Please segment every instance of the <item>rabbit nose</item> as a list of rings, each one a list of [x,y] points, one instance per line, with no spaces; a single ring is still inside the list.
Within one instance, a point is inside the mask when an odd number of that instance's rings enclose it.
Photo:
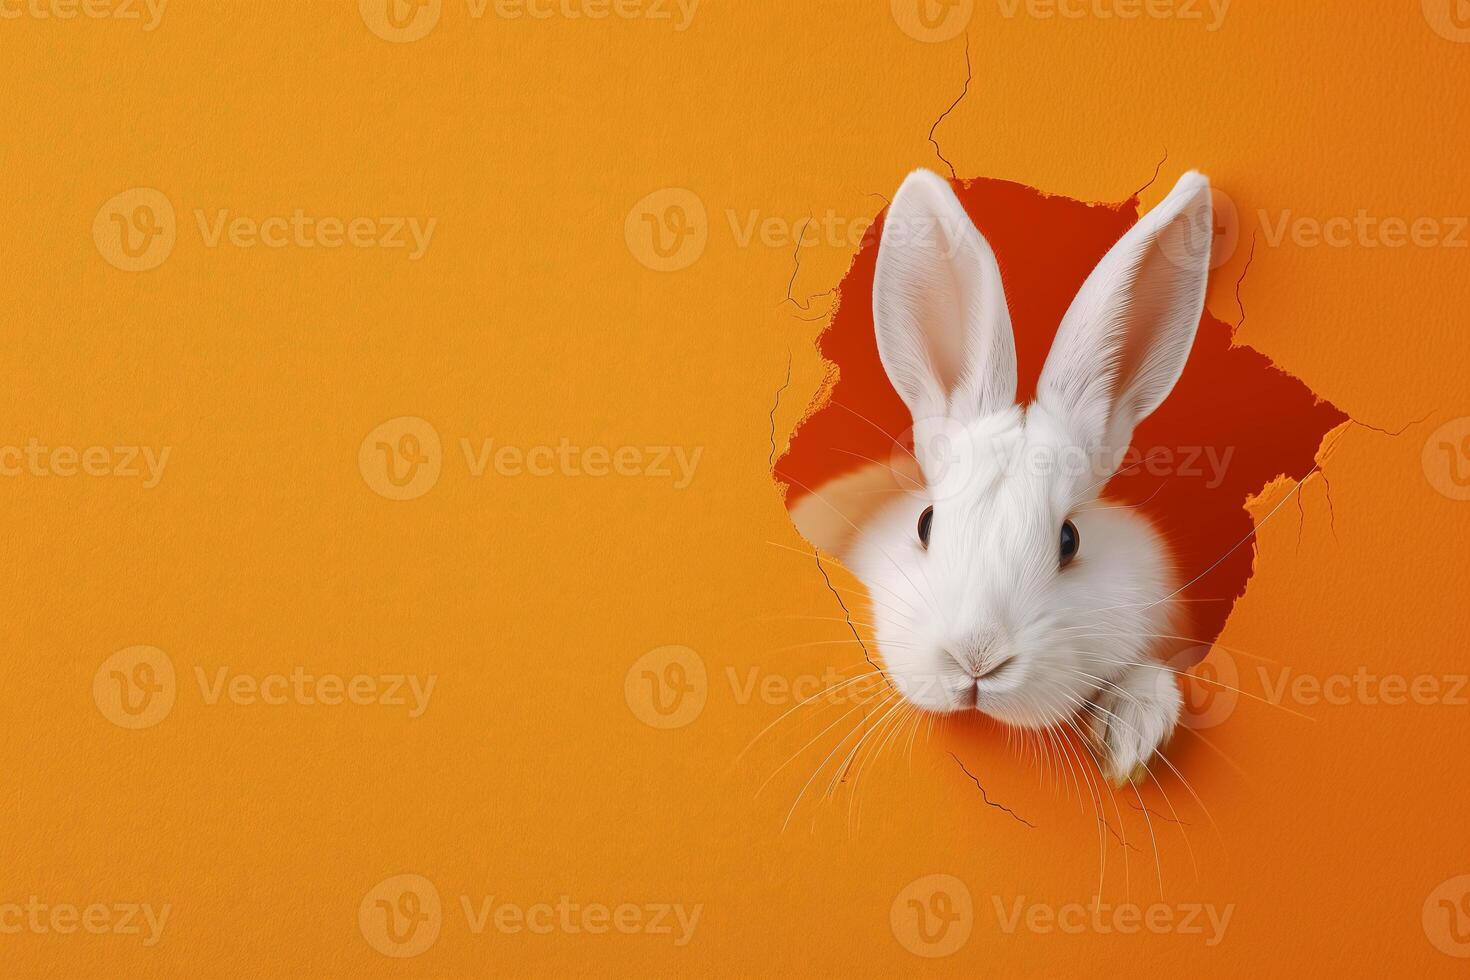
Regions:
[[[975,680],[982,679],[1000,670],[1011,658],[1000,655],[1001,635],[998,630],[989,630],[978,634],[969,642],[948,648],[949,655]]]
[[[998,674],[1011,663],[1013,658],[1009,657],[999,658],[991,658],[987,661],[982,661],[969,657],[962,657],[951,652],[951,656],[970,677],[973,681],[979,681]]]

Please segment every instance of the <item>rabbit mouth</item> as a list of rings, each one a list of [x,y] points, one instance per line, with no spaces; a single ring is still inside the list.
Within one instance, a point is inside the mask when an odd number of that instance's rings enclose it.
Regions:
[[[953,700],[947,710],[954,711],[977,711],[983,714],[998,716],[1003,713],[1007,700],[1006,695],[1013,689],[1010,684],[997,685],[985,676],[978,678],[967,678],[966,682],[953,689]]]

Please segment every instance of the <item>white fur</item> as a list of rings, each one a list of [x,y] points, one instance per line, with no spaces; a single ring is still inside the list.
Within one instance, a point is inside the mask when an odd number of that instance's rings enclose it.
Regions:
[[[908,177],[890,209],[875,274],[874,315],[880,354],[891,381],[915,417],[915,453],[925,477],[926,492],[906,494],[877,514],[846,557],[872,597],[879,646],[888,675],[912,703],[938,712],[979,710],[1009,724],[1035,729],[1064,725],[1081,716],[1105,750],[1104,767],[1114,780],[1134,778],[1176,726],[1181,700],[1172,675],[1154,659],[1159,636],[1172,634],[1174,577],[1165,546],[1145,519],[1129,509],[1100,504],[1100,494],[1138,423],[1164,401],[1183,369],[1203,306],[1210,251],[1188,236],[1211,222],[1208,181],[1196,172],[1184,176],[1169,197],[1125,235],[1090,275],[1064,319],[1032,405],[1017,407],[1014,343],[995,257],[944,180],[922,170]],[[1080,531],[1080,553],[1065,569],[1059,561],[1059,530],[1069,518]],[[935,510],[928,549],[917,536],[918,517],[931,504]]]

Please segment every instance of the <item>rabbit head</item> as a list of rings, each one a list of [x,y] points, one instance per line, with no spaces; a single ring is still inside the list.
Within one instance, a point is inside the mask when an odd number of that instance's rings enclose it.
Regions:
[[[1030,405],[1016,405],[1017,363],[1001,268],[947,181],[921,170],[905,180],[886,217],[875,271],[873,307],[879,353],[889,379],[913,417],[913,455],[923,482],[877,513],[845,557],[869,591],[883,665],[899,691],[914,704],[938,712],[978,710],[1011,725],[1032,729],[1071,724],[1079,715],[1105,749],[1104,768],[1118,781],[1137,775],[1177,723],[1181,699],[1173,674],[1155,659],[1161,638],[1170,636],[1176,583],[1166,546],[1146,520],[1128,508],[1099,505],[1100,494],[1128,449],[1136,426],[1163,402],[1182,373],[1201,317],[1210,263],[1211,195],[1207,179],[1193,171],[1116,243],[1087,278],[1061,323]]]

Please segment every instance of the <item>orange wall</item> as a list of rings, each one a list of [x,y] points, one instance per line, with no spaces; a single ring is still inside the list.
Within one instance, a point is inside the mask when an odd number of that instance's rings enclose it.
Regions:
[[[944,167],[926,136],[965,84],[964,41],[881,2],[700,2],[684,30],[675,4],[623,4],[625,16],[510,18],[441,0],[396,30],[372,3],[168,4],[158,23],[36,16],[50,6],[0,3],[4,210],[0,411],[5,729],[0,765],[0,956],[9,975],[411,977],[592,974],[1062,975],[1065,971],[1457,975],[1470,948],[1448,928],[1466,893],[1470,707],[1445,702],[1467,665],[1463,543],[1470,532],[1465,375],[1470,347],[1464,152],[1470,44],[1436,0],[1332,6],[1235,0],[1220,21],[1146,17],[1042,17],[1048,6],[961,2],[974,81],[934,134],[959,175],[999,177],[1082,200],[1123,201],[1169,152],[1146,208],[1189,166],[1205,170],[1239,207],[1243,245],[1217,274],[1210,309],[1231,324],[1250,231],[1258,234],[1239,337],[1356,419],[1299,502],[1265,491],[1255,579],[1222,634],[1246,695],[1198,705],[1199,735],[1181,735],[1169,757],[1186,777],[1147,790],[1154,832],[1121,795],[1104,831],[1069,769],[965,724],[891,744],[846,783],[815,782],[781,830],[807,776],[846,727],[841,708],[801,709],[737,758],[813,678],[855,673],[863,655],[773,488],[768,466],[824,374],[812,342],[868,220],[914,166]],[[1165,903],[1173,930],[1117,936],[1088,916],[1078,934],[1044,927],[1099,892],[1107,908]],[[261,221],[300,210],[314,230],[267,224],[268,248],[243,224],[212,238],[220,211]],[[1278,684],[1378,674],[1339,705]],[[1194,902],[1231,916],[1219,942],[1175,927]],[[1427,704],[1383,704],[1386,675],[1442,685]],[[169,911],[154,945],[118,919],[128,902]],[[649,928],[659,902],[697,916],[688,942]],[[351,218],[415,218],[425,247],[375,221],[345,243]],[[1420,245],[1385,246],[1385,219],[1423,221]],[[1372,220],[1335,244],[1312,244],[1311,225]],[[678,447],[693,476],[663,475],[648,447]],[[152,448],[156,479],[127,475],[125,446]],[[420,681],[397,705],[350,703],[389,695],[395,674]],[[488,441],[528,453],[467,462]],[[136,220],[130,257],[112,215]],[[512,932],[519,909],[551,933]],[[814,217],[794,280],[797,226]],[[647,214],[671,247],[652,248]]]

